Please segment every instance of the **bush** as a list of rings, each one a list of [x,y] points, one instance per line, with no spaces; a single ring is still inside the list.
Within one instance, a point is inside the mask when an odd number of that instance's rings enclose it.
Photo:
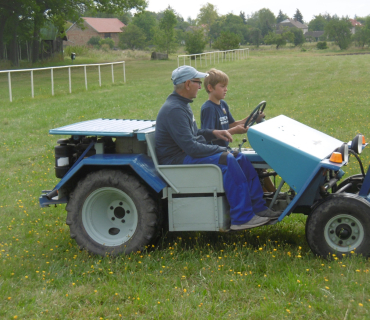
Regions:
[[[112,49],[113,49],[115,45],[114,40],[110,38],[106,38],[104,39],[100,39],[99,41],[99,45],[101,46],[105,44],[107,44],[111,50]]]
[[[70,56],[72,52],[76,54],[76,56],[83,55],[87,53],[88,52],[88,48],[85,46],[66,46],[64,50],[64,55],[66,56]]]
[[[321,41],[317,43],[317,49],[322,50],[322,49],[326,49],[328,48],[327,43],[326,41]]]
[[[199,28],[201,29],[186,32],[185,39],[185,50],[188,54],[192,54],[203,53],[205,47],[207,43],[207,41],[205,40],[203,28]]]
[[[102,39],[98,36],[95,36],[91,37],[87,43],[89,45],[91,45],[95,47],[97,46],[101,46],[99,45],[99,41]]]

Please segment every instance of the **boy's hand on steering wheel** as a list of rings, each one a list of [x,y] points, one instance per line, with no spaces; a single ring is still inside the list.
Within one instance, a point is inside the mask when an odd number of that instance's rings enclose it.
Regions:
[[[265,116],[264,112],[260,112],[260,113],[257,118],[256,121],[258,123],[262,122],[265,117]]]

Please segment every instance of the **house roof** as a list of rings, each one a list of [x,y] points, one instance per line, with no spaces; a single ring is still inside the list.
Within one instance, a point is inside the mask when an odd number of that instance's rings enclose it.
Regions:
[[[123,31],[120,29],[126,25],[116,18],[98,18],[84,17],[81,19],[84,19],[86,23],[87,23],[94,29],[99,33],[119,33]]]
[[[302,29],[308,28],[309,27],[305,24],[302,24],[302,23],[293,19],[289,19],[289,18],[285,20],[279,23],[281,24],[279,25],[284,24],[291,24],[296,27]]]
[[[356,20],[352,19],[349,19],[349,20],[351,23],[353,27],[358,26],[362,26],[362,24]]]

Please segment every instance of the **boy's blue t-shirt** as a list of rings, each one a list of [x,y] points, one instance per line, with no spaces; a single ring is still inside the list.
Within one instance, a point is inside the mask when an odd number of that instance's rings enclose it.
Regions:
[[[229,130],[229,124],[236,122],[230,112],[229,108],[227,104],[224,100],[221,100],[219,105],[209,100],[208,100],[201,106],[201,129],[208,129],[225,130]],[[229,142],[222,140],[214,140],[211,144],[216,144],[221,146],[228,147]]]

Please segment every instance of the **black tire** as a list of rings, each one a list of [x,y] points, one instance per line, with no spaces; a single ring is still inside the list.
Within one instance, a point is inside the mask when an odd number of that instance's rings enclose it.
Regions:
[[[81,249],[85,249],[94,254],[104,256],[108,254],[114,256],[143,250],[155,240],[158,234],[160,218],[156,203],[151,196],[148,189],[135,176],[116,170],[109,170],[105,169],[91,173],[81,180],[71,195],[66,208],[67,212],[67,224],[70,228],[70,235],[77,243]]]
[[[370,204],[365,200],[357,195],[345,193],[339,194],[332,194],[316,207],[307,218],[306,225],[306,238],[310,248],[314,254],[324,258],[328,258],[330,254],[336,254],[337,257],[342,258],[343,253],[347,255],[352,251],[366,257],[370,256]]]
[[[352,183],[352,185],[345,190],[346,193],[358,194],[361,188],[362,184],[364,180],[364,176],[361,174],[358,174],[351,176],[342,181],[337,187],[337,190],[339,190],[343,187],[350,183]]]

